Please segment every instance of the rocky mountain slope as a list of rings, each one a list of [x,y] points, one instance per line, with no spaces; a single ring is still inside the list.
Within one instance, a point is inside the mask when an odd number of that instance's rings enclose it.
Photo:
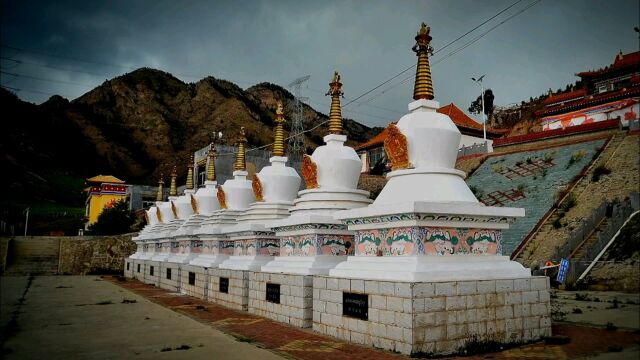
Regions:
[[[283,100],[286,118],[291,119],[293,112],[293,96],[285,89],[275,84],[261,83],[244,90],[231,82],[209,77],[194,83],[185,83],[168,73],[148,68],[142,68],[109,80],[71,102],[57,95],[39,105],[24,102],[4,89],[0,90],[4,124],[10,137],[0,145],[0,166],[11,171],[12,176],[3,180],[5,189],[12,189],[16,195],[24,194],[47,183],[48,174],[53,172],[81,178],[108,173],[124,179],[130,183],[154,183],[160,172],[168,174],[173,164],[184,165],[191,152],[206,145],[213,131],[222,131],[227,142],[232,143],[241,126],[245,126],[250,147],[271,143],[275,105],[277,100]],[[380,131],[347,119],[345,128],[351,144],[365,141]],[[327,119],[326,115],[304,105],[305,128],[310,128]],[[309,151],[321,144],[326,129],[321,127],[305,135]],[[184,177],[185,169],[179,169]]]

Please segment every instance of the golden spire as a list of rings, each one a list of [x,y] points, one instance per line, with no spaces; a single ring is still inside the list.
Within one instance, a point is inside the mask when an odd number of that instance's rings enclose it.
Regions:
[[[331,104],[329,118],[329,134],[342,134],[342,121],[340,100],[340,96],[343,96],[341,79],[339,73],[335,70],[333,80],[330,84],[330,88],[326,95],[331,95]]]
[[[278,101],[276,109],[276,113],[274,135],[275,139],[274,141],[272,155],[275,156],[285,156],[284,130],[283,125],[285,121],[282,102]]]
[[[208,154],[207,181],[216,181],[215,161],[217,156],[217,152],[214,143],[212,142],[209,149]]]
[[[193,190],[194,188],[193,176],[194,160],[193,155],[191,155],[189,160],[188,167],[188,172],[186,182],[186,189],[189,190]]]
[[[177,169],[175,165],[171,173],[171,177],[170,188],[169,196],[178,196],[177,189],[176,181],[177,175]]]
[[[247,140],[244,127],[241,127],[240,133],[237,140],[238,150],[235,161],[234,166],[234,171],[239,170],[246,171],[245,149],[245,145],[247,142]]]
[[[429,45],[432,38],[430,35],[430,28],[425,23],[421,23],[421,28],[418,32],[415,38],[416,42],[412,49],[418,57],[418,61],[416,71],[413,99],[415,100],[424,99],[430,100],[434,99],[434,94],[432,82],[428,55],[433,53],[433,48]]]
[[[164,197],[163,190],[164,181],[163,179],[163,175],[161,172],[160,177],[160,178],[158,182],[158,189],[157,194],[156,201],[163,201]]]

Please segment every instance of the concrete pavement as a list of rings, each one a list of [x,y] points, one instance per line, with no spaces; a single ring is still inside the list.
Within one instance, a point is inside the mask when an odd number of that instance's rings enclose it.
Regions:
[[[124,359],[129,358],[152,359],[245,359],[252,358],[268,360],[283,359],[271,352],[248,343],[242,342],[207,325],[154,303],[127,290],[93,276],[45,276],[33,278],[30,282],[27,277],[0,277],[0,318],[2,350],[5,359],[45,358],[50,359]]]

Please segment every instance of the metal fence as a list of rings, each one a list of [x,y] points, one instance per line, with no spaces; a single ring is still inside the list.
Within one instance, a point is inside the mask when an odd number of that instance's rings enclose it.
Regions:
[[[621,202],[616,203],[606,202],[595,209],[591,217],[582,221],[580,226],[571,233],[569,240],[563,247],[558,248],[554,257],[557,260],[568,257],[587,237],[589,237],[606,216],[608,219],[607,226],[598,233],[596,240],[587,247],[581,257],[572,260],[568,272],[568,276],[576,278],[582,274],[596,258],[622,226],[631,214],[640,209],[640,193],[634,192],[628,198]]]
[[[460,148],[459,148],[457,157],[460,157],[477,154],[481,154],[488,153],[488,146],[487,142],[482,143],[484,144],[474,144],[470,146],[464,146]]]

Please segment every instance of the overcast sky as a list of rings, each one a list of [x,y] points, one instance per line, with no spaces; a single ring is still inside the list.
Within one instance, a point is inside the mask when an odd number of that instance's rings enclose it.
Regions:
[[[72,100],[110,78],[143,66],[166,70],[186,82],[194,82],[208,75],[233,81],[243,88],[265,81],[285,86],[299,76],[312,75],[302,91],[312,107],[328,113],[329,99],[323,95],[335,69],[342,73],[346,103],[414,64],[417,58],[410,49],[421,21],[431,26],[432,46],[437,50],[518,0],[394,1],[159,1],[13,1],[3,0],[1,32],[2,54],[1,86],[12,88],[24,100],[39,104],[55,93]],[[453,52],[538,0],[523,0],[487,24],[434,55],[431,60],[436,99],[443,105],[453,102],[465,110],[481,89],[469,79],[486,73],[485,86],[493,89],[497,106],[514,103],[576,81],[575,72],[607,66],[621,49],[625,53],[639,50],[638,34],[632,30],[638,23],[640,9],[638,0],[603,1],[543,0],[489,32],[478,41],[449,56]],[[405,113],[412,94],[413,80],[401,81],[414,74],[414,68],[374,92],[345,107],[344,114],[368,125],[385,125]]]

